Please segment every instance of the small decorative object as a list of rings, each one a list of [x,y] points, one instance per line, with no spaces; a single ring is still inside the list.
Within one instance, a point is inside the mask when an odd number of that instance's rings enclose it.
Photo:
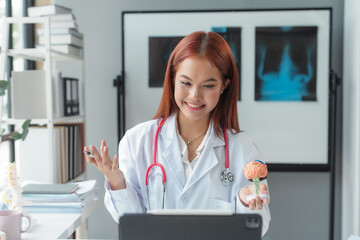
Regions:
[[[8,209],[13,210],[19,210],[27,214],[23,208],[25,202],[22,198],[22,189],[19,183],[19,179],[17,175],[16,164],[11,162],[10,161],[8,167],[6,170],[0,185],[0,192],[3,197],[2,202],[6,205]],[[15,131],[5,134],[5,128],[0,128],[0,143],[7,141],[15,141],[20,139],[25,140],[29,130],[28,130],[31,120],[28,119],[23,123],[21,132],[20,130]],[[5,90],[7,90],[9,86],[8,81],[0,80],[0,97],[5,96]]]
[[[248,196],[247,199],[248,201],[259,195],[259,196],[262,200],[268,196],[265,194],[259,194],[259,182],[267,177],[268,172],[267,167],[267,165],[263,162],[259,160],[256,160],[249,162],[245,165],[244,170],[243,169],[246,178],[250,181],[254,182],[255,194],[253,195]]]
[[[18,210],[26,214],[26,210],[22,208],[24,205],[29,203],[28,201],[24,201],[22,198],[22,188],[19,183],[19,179],[17,175],[16,164],[10,162],[5,174],[4,178],[2,182],[4,182],[3,186],[1,186],[1,190],[4,194],[3,198],[3,202],[7,207],[8,209],[13,210]]]

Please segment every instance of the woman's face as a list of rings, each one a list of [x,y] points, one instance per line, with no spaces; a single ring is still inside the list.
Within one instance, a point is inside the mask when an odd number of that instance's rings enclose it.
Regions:
[[[221,92],[224,88],[219,70],[206,59],[198,56],[197,56],[187,58],[178,65],[177,71],[175,77],[175,89],[174,94],[176,103],[179,108],[179,114],[189,120],[197,121],[200,120],[208,120],[211,112],[215,107],[219,100]]]

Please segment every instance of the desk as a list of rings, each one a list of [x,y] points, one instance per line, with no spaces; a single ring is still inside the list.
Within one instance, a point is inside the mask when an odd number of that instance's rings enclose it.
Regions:
[[[22,234],[21,239],[24,240],[61,239],[66,239],[74,233],[85,221],[97,205],[98,201],[99,200],[95,200],[83,213],[55,213],[43,214],[45,213],[31,214],[31,216],[36,220],[35,224],[31,227],[29,231]]]

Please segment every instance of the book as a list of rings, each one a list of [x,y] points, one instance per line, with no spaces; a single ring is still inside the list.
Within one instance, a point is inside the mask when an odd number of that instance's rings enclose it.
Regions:
[[[70,34],[82,39],[83,39],[83,34],[79,32],[78,31],[77,29],[73,28],[52,28],[54,29],[50,29],[50,35],[65,35]],[[37,28],[37,34],[39,37],[45,34],[43,33],[45,32],[43,28],[39,28],[38,30]]]
[[[73,13],[69,13],[67,14],[60,14],[49,16],[51,22],[60,21],[64,21],[75,20],[75,17]]]
[[[79,188],[78,184],[73,183],[63,184],[41,184],[32,183],[25,185],[23,188],[23,193],[32,194],[69,194],[73,193]]]
[[[22,193],[23,198],[30,201],[35,202],[42,202],[40,203],[47,202],[79,202],[86,199],[93,198],[97,193],[96,180],[87,180],[83,181],[80,181],[75,183],[79,186],[78,187],[75,191],[75,192],[68,194],[38,194],[26,193]],[[34,182],[32,182],[27,181],[22,185],[25,186]]]
[[[71,45],[65,44],[61,45],[52,45],[51,48],[53,50],[67,54],[72,55],[79,57],[82,57],[82,48],[79,48]],[[44,47],[44,45],[36,45],[37,49],[38,48]]]
[[[66,34],[68,35],[51,35],[50,39],[51,43],[51,45],[57,45],[70,44],[79,47],[83,47],[83,39],[82,39],[70,34]],[[41,36],[39,36],[39,44],[44,45],[45,43],[45,36],[43,35]]]
[[[45,71],[41,70],[29,70],[27,71],[12,71],[12,78],[10,82],[11,100],[11,114],[12,118],[19,119],[27,119],[46,118],[46,86]]]
[[[52,4],[54,5],[47,5],[41,6],[29,7],[27,10],[29,18],[30,17],[36,17],[52,15],[61,14],[67,14],[72,12],[72,10],[71,9],[57,4]]]
[[[70,21],[55,21],[50,23],[50,27],[51,29],[64,28],[72,28],[76,29],[78,28],[78,24],[73,20],[68,20]]]

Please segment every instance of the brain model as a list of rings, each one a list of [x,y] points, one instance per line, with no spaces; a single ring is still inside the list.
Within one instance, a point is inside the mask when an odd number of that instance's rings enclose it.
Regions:
[[[259,181],[265,179],[268,173],[267,166],[265,163],[259,160],[253,160],[255,161],[248,162],[245,166],[243,171],[247,179],[254,182],[255,186],[256,195],[258,195],[259,187]]]

